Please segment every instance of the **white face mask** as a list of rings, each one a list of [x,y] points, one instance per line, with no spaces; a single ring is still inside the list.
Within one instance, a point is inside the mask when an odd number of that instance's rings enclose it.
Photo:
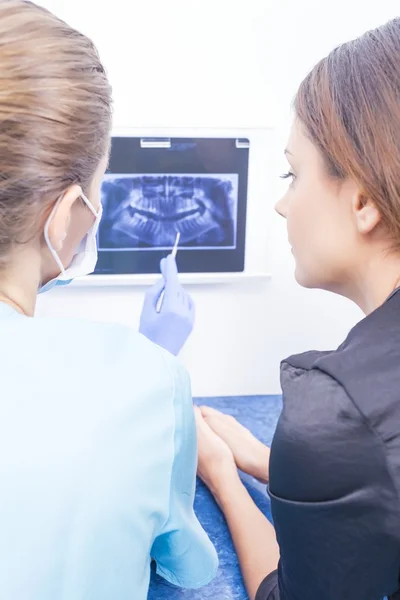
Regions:
[[[85,194],[81,193],[81,197],[89,209],[95,217],[95,221],[83,239],[78,249],[69,266],[65,269],[57,253],[50,242],[49,235],[49,226],[52,219],[57,208],[59,201],[55,205],[46,222],[44,229],[44,234],[45,240],[50,251],[60,270],[60,274],[39,288],[39,293],[45,292],[57,285],[66,285],[71,282],[74,278],[88,275],[94,271],[97,261],[98,256],[97,251],[97,241],[96,237],[102,214],[102,205],[97,213]]]

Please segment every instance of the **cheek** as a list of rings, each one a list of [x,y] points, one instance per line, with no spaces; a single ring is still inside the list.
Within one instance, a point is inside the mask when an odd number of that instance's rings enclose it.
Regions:
[[[295,277],[299,284],[308,287],[313,287],[320,279],[319,266],[327,261],[322,259],[325,249],[326,224],[324,212],[321,205],[321,201],[316,195],[315,190],[305,189],[300,186],[291,189],[287,217],[288,240],[291,246],[295,261]]]
[[[295,190],[288,193],[288,205],[286,218],[287,220],[288,240],[294,251],[297,250],[301,250],[304,244],[304,240],[308,237],[310,231],[314,230],[314,224],[316,215],[312,208],[310,201],[306,194],[302,195]]]
[[[351,227],[344,215],[340,211],[336,197],[331,198],[321,192],[321,196],[316,201],[311,197],[305,198],[303,203],[292,203],[288,217],[288,234],[293,250],[295,261],[295,276],[298,283],[305,287],[316,287],[326,289],[333,289],[346,275],[351,257],[355,254],[352,242]]]

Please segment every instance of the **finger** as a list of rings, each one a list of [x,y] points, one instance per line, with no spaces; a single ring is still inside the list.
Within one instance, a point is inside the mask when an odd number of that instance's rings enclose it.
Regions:
[[[194,322],[196,311],[195,304],[191,296],[189,295],[188,294],[189,310],[191,314],[192,312],[192,318],[193,322]]]
[[[195,405],[193,405],[195,418],[197,425],[200,425],[204,423],[204,420],[201,411],[199,407]]]
[[[197,425],[204,429],[210,429],[208,424],[207,424],[201,411],[199,407],[198,406],[194,406],[195,417],[196,419]]]
[[[212,429],[203,417],[200,409],[196,406],[194,406],[194,410],[196,426],[198,434],[198,441],[200,444],[200,439],[209,438],[213,438],[217,435]]]
[[[165,299],[167,303],[173,303],[174,306],[176,301],[181,302],[181,296],[183,289],[179,281],[177,268],[175,260],[173,256],[169,255],[164,261],[163,266],[163,276],[165,280]]]
[[[196,308],[194,302],[191,297],[192,296],[188,295],[188,308],[190,319],[193,327],[196,320]]]
[[[180,287],[176,289],[176,293],[177,297],[183,308],[186,312],[190,312],[191,308],[192,308],[191,301],[189,294],[186,292],[182,286],[180,286]]]
[[[220,416],[225,414],[213,408],[208,406],[203,405],[203,406],[200,407],[200,411],[203,417],[214,416]]]
[[[161,271],[166,281],[174,281],[179,282],[178,277],[178,272],[175,258],[170,254],[166,258],[162,259],[160,265]]]
[[[190,311],[190,307],[189,296],[184,292],[183,291],[182,298],[182,304],[185,311],[188,312]]]
[[[165,287],[165,282],[163,278],[161,278],[148,290],[146,295],[150,300],[153,306],[156,307],[159,298],[162,291]]]
[[[164,258],[162,258],[160,262],[160,271],[163,276],[164,276],[165,262],[166,259]]]

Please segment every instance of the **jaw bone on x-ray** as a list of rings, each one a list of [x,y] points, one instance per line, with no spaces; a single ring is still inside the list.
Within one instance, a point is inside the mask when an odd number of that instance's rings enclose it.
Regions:
[[[248,138],[195,138],[189,137],[159,138],[119,135],[113,136],[108,170],[102,182],[103,217],[98,232],[98,260],[94,274],[111,276],[159,273],[161,259],[170,252],[177,234],[180,234],[179,250],[177,262],[180,273],[213,273],[240,272],[244,271],[249,157],[250,144]]]
[[[102,187],[102,198],[104,214],[99,234],[99,246],[104,249],[163,248],[172,246],[179,231],[181,246],[200,248],[224,247],[235,248],[238,193],[238,174],[209,175],[187,174],[113,174],[106,174]]]

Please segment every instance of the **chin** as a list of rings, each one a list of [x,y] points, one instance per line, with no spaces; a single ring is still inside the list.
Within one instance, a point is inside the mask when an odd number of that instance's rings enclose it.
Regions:
[[[301,286],[305,288],[312,289],[319,287],[314,278],[310,276],[310,274],[301,269],[296,266],[296,268],[294,274],[296,282]]]
[[[322,290],[330,292],[337,294],[342,295],[341,288],[334,279],[329,279],[320,275],[313,274],[303,269],[299,269],[296,265],[295,274],[295,279],[298,284],[304,288],[309,289],[315,289]]]
[[[319,289],[328,291],[332,291],[332,284],[326,277],[324,278],[321,274],[317,274],[296,265],[294,276],[296,281],[301,287],[309,289]]]

